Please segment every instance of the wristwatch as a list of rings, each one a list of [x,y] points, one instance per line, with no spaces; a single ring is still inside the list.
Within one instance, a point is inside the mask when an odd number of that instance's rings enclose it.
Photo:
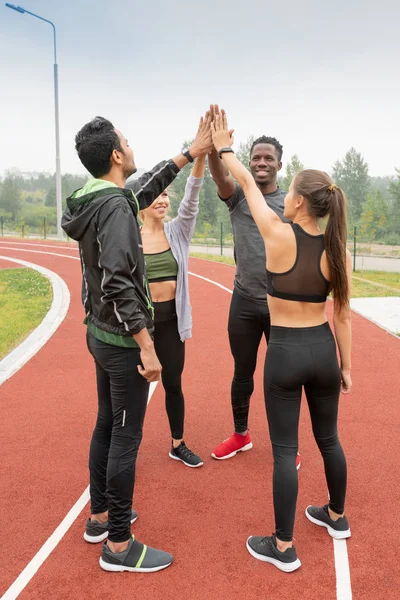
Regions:
[[[181,154],[190,162],[192,163],[194,160],[194,159],[190,153],[189,150],[182,150]]]
[[[234,153],[233,149],[230,147],[224,147],[220,149],[218,153],[219,158],[221,159],[222,157],[221,155],[224,153]]]

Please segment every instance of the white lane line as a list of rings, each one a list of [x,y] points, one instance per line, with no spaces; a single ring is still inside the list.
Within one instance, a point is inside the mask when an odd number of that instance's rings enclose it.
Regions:
[[[59,525],[24,569],[13,583],[1,598],[1,600],[15,600],[28,584],[51,553],[53,551],[86,506],[90,499],[89,485]],[[156,388],[158,382],[154,382],[150,384],[148,402],[148,404]]]
[[[347,544],[346,540],[337,540],[333,539],[334,549],[334,554],[336,578],[336,586],[337,600],[352,600],[352,593],[350,571],[347,548]],[[229,289],[214,281],[189,271],[190,275],[197,277],[214,285],[232,294],[232,290]]]
[[[76,260],[80,260],[80,258],[75,256],[71,256],[63,254],[51,252],[47,252],[38,250],[34,250],[23,248],[17,248],[0,246],[2,250],[8,250],[20,252],[27,252],[32,253],[49,255],[62,257],[65,258],[70,258]]]
[[[337,600],[352,600],[352,593],[350,571],[346,540],[339,540],[333,539],[336,576],[336,586]]]
[[[53,295],[51,307],[42,321],[30,334],[27,338],[4,358],[0,362],[0,385],[2,384],[13,375],[35,355],[39,351],[55,332],[64,319],[68,311],[70,300],[70,296],[68,288],[63,279],[58,275],[52,271],[38,265],[25,261],[1,255],[0,259],[16,263],[35,270],[47,277],[51,283]]]
[[[15,600],[23,590],[60,541],[84,508],[89,500],[89,486],[68,513],[60,524],[43,545],[37,553],[20,574],[14,582],[8,589],[2,597],[2,600]]]
[[[219,283],[209,279],[202,276],[189,271],[189,274],[193,276],[208,282],[226,291],[231,294],[233,293],[233,291],[226,287],[220,284]]]
[[[2,240],[0,240],[0,245],[17,245],[21,246],[40,247],[52,248],[59,249],[78,250],[78,246],[69,246],[57,245],[45,244],[27,243],[10,240],[6,241]]]

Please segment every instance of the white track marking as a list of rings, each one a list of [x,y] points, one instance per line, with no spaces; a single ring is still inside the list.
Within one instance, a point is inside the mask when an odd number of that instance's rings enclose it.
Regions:
[[[49,255],[53,256],[57,256],[65,258],[70,258],[76,260],[80,260],[80,258],[75,256],[71,256],[64,254],[57,253],[51,252],[47,252],[38,250],[34,250],[23,248],[16,248],[0,246],[2,250],[8,250],[20,252],[27,252],[31,253]]]
[[[16,245],[23,246],[38,247],[42,247],[60,249],[74,250],[78,250],[78,246],[66,246],[58,245],[42,244],[30,243],[8,240],[9,241],[0,240],[0,245]]]
[[[346,539],[340,540],[333,539],[336,576],[336,586],[337,600],[352,600],[352,593],[350,571]]]
[[[51,553],[59,543],[86,506],[90,499],[89,486],[84,491],[81,496],[73,506],[60,524],[36,554],[1,598],[1,600],[15,600],[28,584]],[[149,403],[154,392],[158,382],[154,382],[150,384],[148,402]]]
[[[199,278],[212,284],[226,291],[231,294],[233,293],[233,291],[226,287],[220,284],[219,283],[209,279],[202,276],[189,271],[189,274],[195,277]]]
[[[55,273],[41,266],[25,261],[1,255],[0,259],[16,263],[35,270],[47,277],[51,283],[53,295],[51,307],[42,321],[29,335],[26,339],[0,361],[0,385],[12,376],[24,365],[39,351],[55,332],[64,319],[68,311],[70,300],[70,296],[68,288],[63,279]]]
[[[15,600],[23,590],[60,541],[87,504],[89,500],[89,487],[87,487],[81,496],[68,513],[60,524],[53,533],[47,540],[2,597],[2,600]]]

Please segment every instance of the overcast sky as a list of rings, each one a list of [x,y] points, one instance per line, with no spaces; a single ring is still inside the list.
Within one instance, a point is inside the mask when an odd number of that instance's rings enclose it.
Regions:
[[[146,1],[140,0],[71,0],[62,3],[55,0],[20,0],[25,8],[55,22],[57,29],[60,99],[61,172],[83,173],[84,169],[75,155],[73,136],[82,125],[96,115],[107,117],[125,134],[134,150],[137,167],[151,168],[157,161],[177,155],[184,140],[193,136],[199,116],[211,102],[218,102],[227,110],[230,126],[235,128],[236,145],[250,135],[273,135],[282,142],[286,159],[296,152],[305,166],[327,170],[353,145],[369,163],[371,175],[394,174],[395,167],[400,167],[398,143],[400,136],[400,3],[396,0],[338,0],[326,3],[322,0],[289,0],[274,3],[261,0]],[[55,171],[52,28],[48,24],[8,9],[2,4],[0,8],[0,132],[0,175],[6,168],[17,167],[24,171]]]

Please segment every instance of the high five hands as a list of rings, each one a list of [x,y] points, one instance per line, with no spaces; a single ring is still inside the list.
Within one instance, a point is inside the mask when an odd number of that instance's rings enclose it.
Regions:
[[[230,147],[234,144],[234,139],[233,135],[234,131],[233,129],[229,130],[226,113],[223,109],[220,110],[218,105],[210,105],[211,125],[212,141],[217,152],[225,147]]]
[[[217,104],[211,104],[210,108],[200,120],[197,132],[190,149],[191,154],[195,156],[210,154],[214,148],[218,151],[224,147],[232,147],[234,140],[233,136],[234,130],[229,130],[225,111],[222,109],[220,110]]]
[[[213,147],[212,135],[210,126],[212,118],[210,110],[205,113],[205,116],[200,118],[198,129],[190,149],[192,155],[196,156],[209,154],[212,151]]]

